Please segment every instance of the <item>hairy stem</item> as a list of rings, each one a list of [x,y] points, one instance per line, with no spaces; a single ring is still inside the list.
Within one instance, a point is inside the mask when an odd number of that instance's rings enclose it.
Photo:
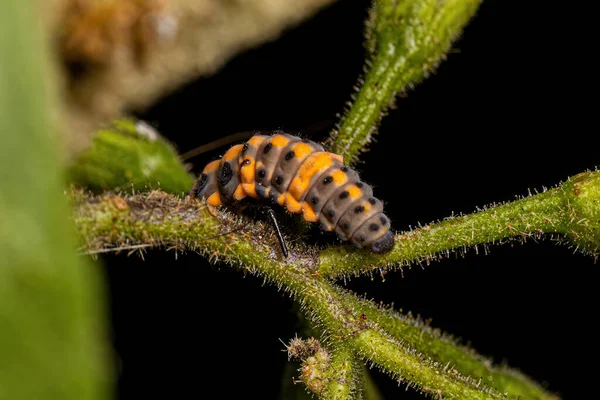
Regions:
[[[353,162],[369,142],[384,114],[392,103],[397,93],[404,91],[423,79],[435,68],[448,52],[453,41],[474,14],[480,4],[481,0],[444,0],[440,1],[426,0],[375,0],[371,14],[367,37],[372,55],[372,59],[370,67],[353,105],[342,120],[340,130],[332,133],[331,151],[344,156],[347,163]]]
[[[386,256],[378,256],[366,251],[357,251],[345,245],[324,250],[320,254],[320,262],[319,273],[326,276],[337,276],[350,273],[357,274],[384,268],[417,262],[428,262],[472,246],[478,251],[479,244],[496,243],[508,238],[537,238],[548,233],[559,233],[565,235],[582,251],[596,255],[600,245],[599,223],[597,217],[600,212],[600,172],[596,171],[578,175],[559,187],[506,204],[497,206],[492,206],[473,214],[446,219],[412,231],[397,234],[395,248]]]
[[[434,397],[453,397],[463,399],[482,399],[500,397],[492,388],[478,388],[470,382],[452,378],[450,374],[440,374],[437,368],[423,368],[423,361],[419,354],[410,352],[398,345],[393,338],[374,330],[367,330],[362,332],[353,339],[352,343],[363,357],[377,364],[385,371],[397,377],[400,382],[405,382],[410,386],[419,381],[425,381],[428,385],[419,385],[421,391]],[[415,378],[415,374],[420,375]]]
[[[353,352],[360,354],[393,375],[407,379],[415,386],[434,396],[439,390],[445,397],[459,397],[466,393],[473,398],[487,398],[508,391],[503,382],[494,382],[494,392],[488,387],[477,387],[477,380],[462,374],[457,376],[434,361],[443,358],[435,354],[437,347],[417,346],[401,337],[403,333],[386,315],[386,311],[371,307],[349,295],[317,273],[318,260],[309,249],[290,248],[290,256],[283,261],[277,251],[276,238],[264,234],[264,228],[224,213],[217,218],[212,217],[203,204],[188,198],[183,199],[160,192],[124,197],[109,195],[91,197],[79,192],[74,194],[75,211],[74,220],[84,238],[86,248],[90,251],[105,249],[126,249],[140,245],[168,247],[177,251],[193,250],[237,266],[241,269],[262,276],[291,294],[301,307],[309,322],[316,325],[326,338],[351,347]],[[513,389],[525,398],[550,398],[526,379],[521,379]],[[343,385],[337,387],[339,393],[353,392],[351,388]],[[476,356],[464,352],[465,357],[471,357],[474,363],[481,362]],[[336,392],[336,384],[331,382],[332,393]],[[448,351],[446,357],[450,357],[452,353]],[[345,362],[342,356],[339,362]]]
[[[321,394],[321,399],[334,400],[360,400],[365,399],[363,368],[362,362],[354,353],[352,347],[344,343],[339,342],[334,345],[332,353],[331,362],[329,367],[330,377]]]
[[[353,293],[340,291],[340,294],[348,304],[359,304],[357,311],[363,313],[365,319],[373,322],[385,332],[401,342],[415,354],[423,354],[424,358],[429,357],[428,363],[444,371],[447,371],[456,376],[469,376],[481,378],[484,384],[490,385],[502,392],[507,392],[514,396],[520,396],[524,398],[553,398],[547,395],[541,387],[516,371],[508,368],[497,367],[489,360],[476,353],[471,349],[460,345],[451,336],[431,327],[420,319],[402,315],[391,310],[376,306],[373,302],[357,298]]]

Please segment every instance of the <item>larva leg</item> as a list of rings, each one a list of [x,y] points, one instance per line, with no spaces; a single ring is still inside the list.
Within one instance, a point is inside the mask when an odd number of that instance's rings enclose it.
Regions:
[[[270,219],[273,225],[280,244],[282,253],[286,259],[288,256],[288,251],[286,246],[285,241],[279,227],[275,213],[273,209],[269,207],[265,207],[265,211]]]

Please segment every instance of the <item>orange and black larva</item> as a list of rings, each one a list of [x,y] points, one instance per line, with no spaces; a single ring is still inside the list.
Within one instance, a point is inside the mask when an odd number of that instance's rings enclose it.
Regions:
[[[270,136],[257,134],[245,143],[231,147],[221,158],[208,164],[189,193],[196,198],[206,198],[209,205],[238,207],[250,198],[266,199],[285,207],[292,213],[301,213],[307,222],[319,222],[325,231],[335,231],[341,239],[351,241],[355,246],[368,248],[375,253],[386,253],[393,248],[394,242],[389,220],[383,212],[383,203],[374,197],[370,186],[360,181],[358,172],[344,165],[341,156],[328,152],[318,143],[287,134],[279,133]]]

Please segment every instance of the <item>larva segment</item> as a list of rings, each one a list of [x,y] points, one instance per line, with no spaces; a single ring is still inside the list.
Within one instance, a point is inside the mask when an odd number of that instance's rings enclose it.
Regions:
[[[323,152],[318,152],[310,155],[302,164],[292,179],[287,191],[288,193],[288,197],[292,197],[298,201],[304,200],[309,188],[314,179],[321,177],[321,175],[336,163],[339,165],[339,161],[333,157],[331,153]],[[329,175],[326,179],[333,180]]]
[[[334,163],[336,166],[328,168],[322,173],[314,177],[308,189],[303,194],[301,198],[302,202],[303,218],[308,222],[317,222],[319,219],[319,212],[325,202],[320,200],[326,198],[317,192],[317,187],[326,188],[330,188],[332,193],[344,183],[347,181],[347,175],[339,169],[344,167],[338,163]],[[331,177],[331,182],[326,178]]]
[[[289,193],[290,186],[300,170],[304,168],[306,164],[311,162],[316,154],[322,154],[324,149],[320,144],[306,140],[295,142],[288,145],[280,157],[279,161],[275,169],[272,181],[271,183],[277,194],[277,202],[281,205],[286,205],[289,211],[295,213],[301,212],[301,205],[296,199],[290,198]]]
[[[319,219],[323,228],[329,231],[334,230],[340,219],[350,207],[357,206],[359,205],[363,197],[372,197],[372,190],[370,186],[360,182],[354,182],[350,181],[334,194],[331,197],[324,206]]]
[[[345,181],[346,175],[339,170],[343,165],[340,157],[331,153],[319,152],[321,153],[313,153],[302,165],[293,179],[288,189],[287,204],[292,201],[296,202],[300,205],[300,209],[304,214],[305,221],[315,222],[319,219],[312,203],[304,201],[313,187],[319,182],[324,186],[331,185],[336,181],[339,183]],[[315,198],[310,199],[314,202]]]
[[[354,182],[359,180],[358,174],[352,169],[342,166],[330,168],[325,173],[322,180],[320,176],[308,190],[304,198],[305,210],[304,219],[310,222],[314,222],[318,221],[323,208],[328,201],[337,193],[341,192],[341,188],[348,182]],[[328,176],[332,176],[333,180],[323,179]]]
[[[383,212],[383,203],[373,197],[364,196],[358,201],[351,204],[339,219],[335,229],[337,234],[344,240],[349,240],[362,225],[370,218],[374,215]],[[368,239],[372,237],[372,235],[361,235],[358,241],[361,247],[369,243]]]
[[[366,219],[359,228],[355,230],[350,239],[353,244],[360,247],[370,246],[371,251],[377,253],[390,251],[394,243],[393,237],[389,231],[389,221],[385,215],[381,212],[378,212]]]
[[[288,192],[290,184],[300,169],[316,154],[323,151],[323,147],[315,142],[304,140],[292,142],[284,149],[275,168],[271,182],[272,188],[271,187],[272,198],[276,198],[279,205],[286,205],[289,212],[297,213],[301,212],[301,204],[291,198],[289,203],[285,200],[289,198]]]
[[[239,201],[247,196],[240,185],[240,169],[239,160],[243,145],[235,145],[229,149],[221,159],[218,170],[218,183],[219,191],[221,194],[222,203],[229,204],[235,201]]]
[[[222,204],[218,186],[218,172],[220,161],[216,160],[205,166],[199,178],[191,188],[190,193],[193,197],[200,198],[204,197],[207,198],[207,202],[211,205],[216,207]]]
[[[257,195],[263,198],[270,198],[276,201],[276,197],[281,193],[271,193],[272,189],[272,180],[276,166],[285,148],[291,143],[301,141],[296,137],[285,134],[277,134],[263,141],[257,152],[255,170],[256,191]]]
[[[245,193],[249,196],[255,198],[260,198],[256,191],[256,162],[257,154],[261,145],[269,137],[264,135],[255,135],[243,145],[239,160],[240,164],[240,175],[241,185]]]

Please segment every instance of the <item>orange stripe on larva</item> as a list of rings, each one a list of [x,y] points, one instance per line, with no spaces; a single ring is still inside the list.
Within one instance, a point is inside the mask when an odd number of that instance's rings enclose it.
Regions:
[[[243,184],[241,185],[246,194],[251,197],[255,198],[259,198],[259,196],[256,191],[256,184],[254,181],[253,183]]]
[[[272,146],[278,147],[282,147],[287,146],[288,142],[289,144],[289,139],[282,135],[274,135],[270,142]]]
[[[312,147],[308,144],[306,143],[300,142],[295,145],[294,145],[292,149],[295,155],[295,157],[303,159],[309,155],[314,151]]]
[[[342,171],[340,170],[336,170],[336,171],[332,173],[333,183],[334,181],[337,185],[341,185],[346,183],[348,179],[347,175]]]
[[[210,205],[215,207],[219,206],[223,204],[220,196],[220,192],[217,190],[217,191],[208,197],[207,202]]]
[[[303,217],[305,221],[310,222],[314,222],[318,221],[318,217],[311,206],[305,202],[303,202]]]
[[[251,138],[247,142],[249,146],[254,146],[258,147],[263,143],[266,138],[262,136],[261,136],[256,135]]]
[[[255,178],[256,164],[254,159],[250,157],[247,157],[241,162],[240,173],[242,183],[247,184],[254,182]]]
[[[223,157],[223,160],[230,162],[238,159],[243,147],[243,145],[235,145],[228,150]]]
[[[202,172],[208,175],[210,173],[218,169],[220,162],[218,159],[207,164]]]
[[[289,212],[294,213],[301,213],[302,211],[302,203],[301,203],[288,194],[286,197],[285,202],[286,207]]]
[[[355,185],[351,185],[346,188],[351,198],[357,198],[361,196],[361,190]]]
[[[323,172],[332,165],[333,159],[331,153],[323,152],[318,152],[310,155],[301,165],[291,183],[288,189],[289,194],[297,200],[301,199],[303,195],[310,185],[312,179],[315,175]]]
[[[243,188],[242,185],[238,185],[235,190],[233,196],[233,197],[236,201],[240,201],[241,200],[247,196],[247,194]]]
[[[282,193],[277,199],[277,203],[282,206],[285,204],[286,198],[286,193]]]

